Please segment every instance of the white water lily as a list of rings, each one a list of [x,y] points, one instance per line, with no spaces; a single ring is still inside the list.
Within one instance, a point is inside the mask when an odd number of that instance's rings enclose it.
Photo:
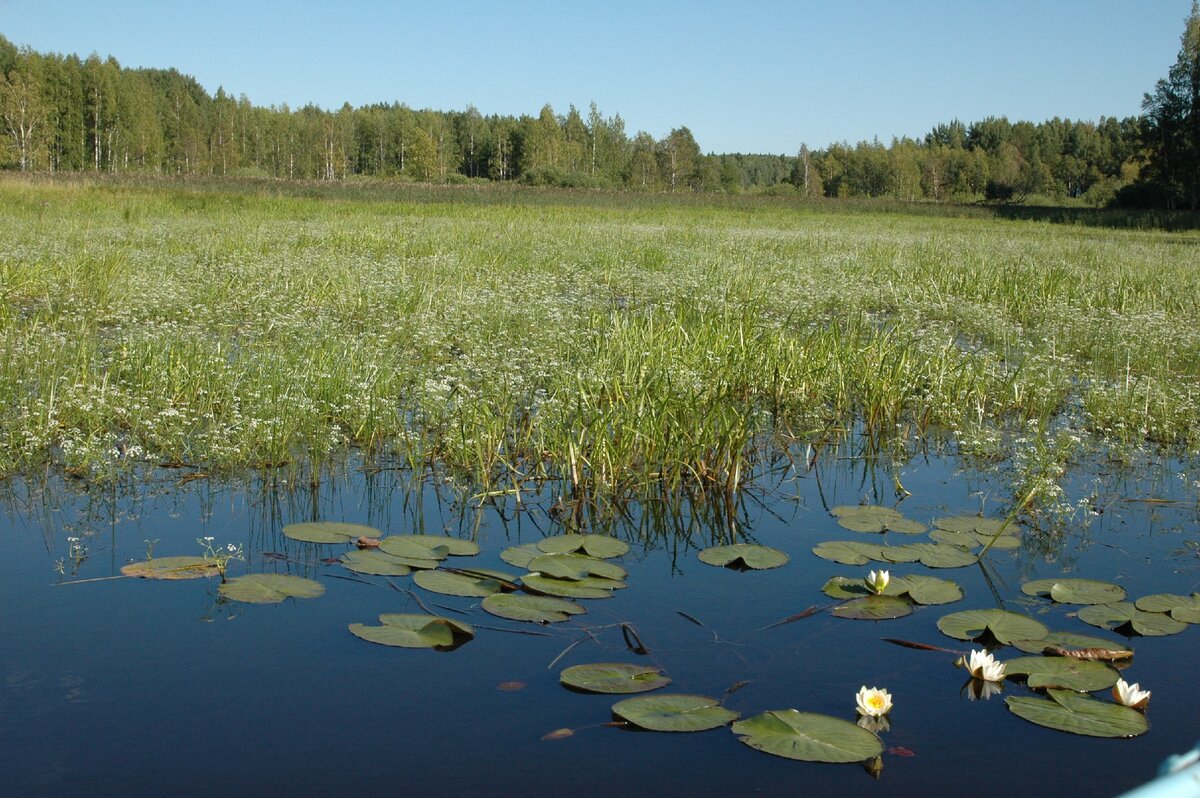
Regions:
[[[1151,692],[1142,690],[1137,682],[1131,685],[1123,679],[1119,679],[1113,688],[1112,693],[1114,699],[1125,706],[1136,709],[1144,709],[1150,700]]]
[[[889,712],[892,707],[892,699],[887,690],[873,687],[867,688],[864,684],[856,694],[857,710],[860,715],[872,717],[881,717]]]
[[[1004,664],[995,660],[992,654],[986,651],[971,650],[966,666],[972,677],[988,682],[999,682],[1003,680],[1005,675],[1005,668]]]
[[[1003,689],[1003,685],[999,682],[985,681],[973,678],[968,682],[967,696],[968,700],[973,701],[989,700],[993,696],[1001,693]]]
[[[877,571],[871,570],[865,580],[866,587],[876,594],[881,594],[887,586],[890,580],[890,575],[888,571],[884,570]]]

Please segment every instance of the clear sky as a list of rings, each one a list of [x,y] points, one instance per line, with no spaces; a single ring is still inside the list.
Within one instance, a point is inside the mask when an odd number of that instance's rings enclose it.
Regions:
[[[644,129],[659,139],[675,127],[687,125],[705,152],[794,153],[802,142],[818,148],[835,141],[922,135],[938,122],[978,120],[990,115],[1039,121],[1055,116],[1077,119],[1136,115],[1142,97],[1175,61],[1191,0],[815,0],[726,2],[715,0],[422,0],[418,2],[269,0],[120,0],[0,0],[0,35],[43,52],[111,55],[127,67],[173,67],[193,76],[211,93],[220,86],[259,105],[315,103],[325,107],[399,101],[414,107],[458,111],[473,103],[483,114],[536,114],[548,101],[560,115],[574,102],[584,115],[593,100],[606,116],[620,112],[629,135]]]

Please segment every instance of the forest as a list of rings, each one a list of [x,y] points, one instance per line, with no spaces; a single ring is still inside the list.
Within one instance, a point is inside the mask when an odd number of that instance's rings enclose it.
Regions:
[[[796,155],[705,154],[688,127],[681,125],[659,139],[643,130],[630,134],[620,113],[606,114],[592,102],[585,113],[573,105],[563,114],[547,104],[535,115],[484,115],[471,105],[461,111],[414,109],[400,102],[341,108],[260,106],[221,87],[212,96],[193,78],[172,69],[125,69],[113,58],[35,52],[0,37],[0,168],[37,172],[149,173],[176,176],[229,176],[338,181],[364,176],[441,183],[512,180],[534,185],[647,191],[752,192],[817,197],[885,197],[903,201],[1114,204],[1200,209],[1200,13],[1193,4],[1176,65],[1144,98],[1142,116],[1088,121],[1055,118],[1037,123],[994,117],[967,123],[957,120],[936,124],[924,137],[835,143],[821,150],[800,144]]]

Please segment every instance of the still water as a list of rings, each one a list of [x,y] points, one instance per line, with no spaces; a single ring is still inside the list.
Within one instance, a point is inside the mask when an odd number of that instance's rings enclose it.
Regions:
[[[838,527],[830,507],[865,502],[895,505],[897,476],[911,494],[896,507],[920,522],[962,513],[1001,514],[1006,498],[1003,474],[975,470],[945,456],[919,456],[895,468],[834,452],[806,470],[801,461],[768,470],[732,504],[653,501],[565,519],[546,493],[481,501],[438,476],[367,470],[352,462],[320,476],[261,475],[243,482],[217,482],[164,470],[132,485],[97,487],[62,478],[0,481],[0,779],[3,795],[362,795],[396,791],[414,795],[930,795],[953,790],[977,795],[1114,794],[1147,780],[1167,755],[1189,749],[1200,737],[1196,708],[1200,627],[1167,637],[1134,637],[1135,658],[1125,677],[1152,691],[1149,733],[1135,739],[1095,739],[1044,729],[1010,714],[1002,698],[1032,693],[1011,680],[991,701],[970,701],[953,654],[895,646],[890,637],[963,651],[971,646],[940,634],[935,622],[950,611],[1000,607],[1033,615],[1052,628],[1123,639],[1073,618],[1074,608],[1022,596],[1022,582],[1064,574],[1116,582],[1131,596],[1200,591],[1199,524],[1193,479],[1177,462],[1148,463],[1131,470],[1100,462],[1074,469],[1066,498],[1082,506],[1064,523],[1023,531],[1019,550],[989,552],[981,565],[933,571],[919,564],[891,566],[892,574],[925,573],[956,581],[966,598],[884,622],[844,620],[824,612],[772,626],[813,606],[831,606],[821,587],[831,575],[862,576],[872,566],[842,566],[811,554],[817,542],[876,539]],[[503,548],[563,533],[565,524],[626,539],[629,589],[584,604],[589,614],[550,628],[510,622],[483,613],[475,599],[428,594],[404,578],[359,577],[327,561],[349,547],[300,544],[280,534],[285,524],[316,519],[365,523],[389,533],[444,534],[478,541],[477,567],[516,570],[498,558]],[[855,694],[861,685],[886,687],[895,700],[878,781],[861,766],[794,762],[752,750],[724,728],[690,735],[640,732],[605,726],[617,696],[572,693],[557,683],[563,667],[590,662],[649,663],[674,679],[668,691],[720,696],[740,682],[724,703],[744,717],[787,707],[855,720]],[[230,576],[261,571],[299,574],[322,581],[325,596],[270,605],[228,603],[217,595],[217,579],[164,582],[115,577],[124,564],[147,557],[200,553],[197,537],[242,546],[248,559],[231,564]],[[364,642],[348,633],[348,623],[375,623],[379,613],[422,612],[414,593],[429,609],[475,625],[477,637],[451,653],[391,648]],[[734,538],[779,548],[792,560],[774,571],[736,572],[701,564],[697,550]],[[630,652],[617,624],[632,624],[650,653]],[[562,740],[541,738],[564,727],[575,732]]]

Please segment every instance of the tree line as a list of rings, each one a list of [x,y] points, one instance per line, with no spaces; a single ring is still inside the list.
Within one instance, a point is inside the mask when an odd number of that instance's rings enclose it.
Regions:
[[[529,184],[659,191],[762,192],[818,197],[888,197],[908,201],[1019,201],[1027,197],[1082,198],[1097,206],[1117,202],[1200,208],[1200,13],[1194,0],[1178,63],[1143,101],[1143,116],[1082,121],[1054,119],[1038,123],[995,117],[966,124],[957,120],[935,126],[924,138],[833,144],[821,150],[801,146],[796,155],[704,154],[688,128],[681,125],[659,139],[642,130],[630,135],[620,114],[604,115],[593,102],[585,115],[573,105],[562,115],[547,104],[535,115],[483,115],[471,105],[462,111],[417,110],[400,103],[341,108],[256,106],[243,94],[236,97],[220,88],[211,96],[196,80],[173,69],[128,69],[110,57],[42,54],[0,38],[0,167],[25,171],[143,172],[176,175],[226,175],[338,181],[360,175],[431,182],[520,181]]]

